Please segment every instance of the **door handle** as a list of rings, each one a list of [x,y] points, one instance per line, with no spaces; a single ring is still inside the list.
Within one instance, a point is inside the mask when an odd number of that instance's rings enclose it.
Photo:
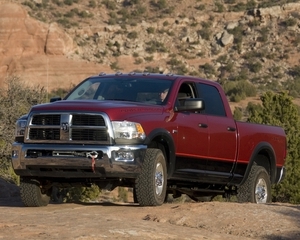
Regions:
[[[227,131],[232,131],[232,132],[236,131],[236,128],[232,127],[227,127]]]
[[[206,124],[200,123],[197,125],[201,128],[207,128],[209,126]]]

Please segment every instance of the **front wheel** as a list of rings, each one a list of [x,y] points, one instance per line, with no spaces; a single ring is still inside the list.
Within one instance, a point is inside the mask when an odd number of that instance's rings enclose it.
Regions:
[[[50,200],[51,193],[51,189],[45,190],[41,187],[39,181],[32,179],[26,179],[20,181],[20,190],[22,202],[23,202],[25,206],[30,207],[37,207],[46,206],[49,204]]]
[[[238,188],[238,193],[237,197],[239,202],[248,202],[262,204],[271,202],[271,186],[270,177],[265,168],[261,166],[255,165],[253,165],[247,180]]]
[[[164,155],[160,149],[153,149],[149,148],[146,152],[144,161],[142,166],[142,170],[135,182],[135,189],[136,199],[138,203],[142,206],[156,206],[161,205],[164,203],[166,195],[167,177],[166,164]]]

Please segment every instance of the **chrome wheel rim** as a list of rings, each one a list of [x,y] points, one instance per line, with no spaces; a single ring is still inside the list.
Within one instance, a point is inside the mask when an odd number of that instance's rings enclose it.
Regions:
[[[265,203],[267,202],[268,194],[267,189],[268,191],[266,181],[263,179],[259,179],[259,180],[256,185],[255,189],[255,193],[256,203]]]
[[[155,183],[156,193],[157,195],[161,195],[163,190],[164,180],[164,178],[163,167],[161,163],[157,163],[155,173]]]

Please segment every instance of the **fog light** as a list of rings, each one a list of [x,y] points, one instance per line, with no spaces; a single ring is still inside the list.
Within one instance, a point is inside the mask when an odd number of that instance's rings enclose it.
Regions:
[[[131,151],[119,151],[117,152],[116,153],[115,160],[118,161],[134,161],[134,153]]]
[[[19,150],[13,150],[12,152],[12,156],[13,158],[17,158],[19,156],[18,151]]]

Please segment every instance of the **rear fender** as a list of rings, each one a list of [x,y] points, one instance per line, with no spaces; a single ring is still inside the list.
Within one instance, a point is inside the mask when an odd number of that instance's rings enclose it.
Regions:
[[[269,172],[270,176],[271,183],[274,183],[276,178],[276,161],[275,152],[272,146],[267,142],[260,142],[255,148],[251,155],[244,177],[241,183],[239,184],[243,184],[248,177],[249,174],[251,170],[251,168],[254,163],[256,159],[257,155],[262,155],[266,156],[269,160],[269,162],[267,163],[258,163],[258,165],[260,165],[266,168],[267,171]],[[267,169],[269,168],[270,170]]]

